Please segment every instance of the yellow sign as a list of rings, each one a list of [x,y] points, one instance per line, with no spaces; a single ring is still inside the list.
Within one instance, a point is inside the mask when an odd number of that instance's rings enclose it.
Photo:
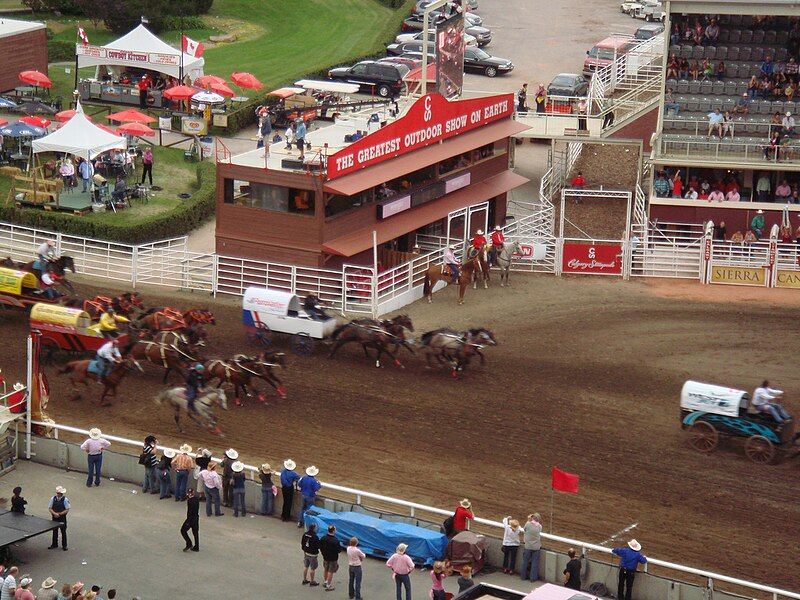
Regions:
[[[204,118],[184,116],[181,120],[181,127],[182,133],[190,135],[205,135],[208,129],[207,122]]]
[[[80,328],[85,328],[92,324],[88,313],[80,309],[41,303],[37,303],[32,307],[30,315],[31,321],[36,321],[44,323],[62,325]]]
[[[0,268],[0,293],[8,293],[18,295],[23,294],[23,287],[36,289],[38,286],[36,276],[32,273],[5,268]]]
[[[766,270],[762,268],[719,266],[712,266],[710,283],[738,285],[764,286],[766,282]]]
[[[779,269],[777,272],[776,287],[800,289],[800,271],[786,270]]]

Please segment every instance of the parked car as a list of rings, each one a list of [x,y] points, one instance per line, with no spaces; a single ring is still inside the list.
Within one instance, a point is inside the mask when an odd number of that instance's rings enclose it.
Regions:
[[[643,41],[658,36],[664,32],[664,23],[654,23],[652,24],[647,24],[642,26],[637,29],[634,35],[635,39]]]
[[[423,14],[415,14],[405,19],[401,28],[402,32],[419,31],[423,29]],[[476,13],[465,13],[465,29],[475,26],[483,26],[483,21]],[[429,27],[437,24],[446,18],[440,13],[436,13],[429,20]]]
[[[551,81],[547,88],[547,92],[548,96],[565,96],[569,97],[580,96],[586,96],[588,92],[589,84],[588,80],[581,74],[569,73],[560,73]]]
[[[465,40],[467,40],[467,45],[473,45],[477,44],[480,48],[486,45],[491,41],[491,31],[483,27],[473,27],[469,28],[465,28]],[[395,43],[399,44],[410,41],[418,40],[422,40],[422,32],[402,33],[396,36]],[[429,29],[430,40],[435,40],[435,29]],[[476,42],[470,43],[470,38],[474,38]]]
[[[464,68],[465,72],[475,72],[482,73],[489,77],[494,77],[499,74],[505,74],[511,72],[514,68],[513,63],[509,60],[491,55],[485,51],[476,47],[472,46],[465,49],[464,60]]]
[[[583,72],[585,76],[590,77],[595,70],[601,68],[605,67],[612,63],[619,57],[627,53],[639,42],[631,36],[625,35],[612,35],[600,41],[587,52],[587,56],[584,62]]]
[[[634,17],[637,10],[641,9],[647,6],[654,6],[660,4],[660,0],[635,0],[633,1],[626,1],[621,3],[620,7],[622,12],[631,16]]]
[[[417,43],[422,47],[423,39],[423,35],[421,31],[416,34],[414,34],[412,39],[394,43],[387,46],[387,53],[391,55],[399,55],[403,54],[403,51],[399,49],[406,44]],[[465,33],[464,38],[466,46],[478,46],[476,38]],[[436,34],[434,30],[428,34],[429,49],[435,47],[436,41]]]
[[[636,10],[633,17],[643,19],[649,22],[665,22],[666,12],[662,4],[659,4],[655,6],[645,6]]]
[[[373,93],[385,98],[399,95],[404,85],[403,79],[410,69],[405,64],[395,64],[368,60],[360,62],[350,67],[342,67],[331,69],[328,73],[329,79],[358,84],[362,92]]]
[[[425,8],[436,0],[417,0],[412,10],[412,14],[422,14]],[[465,2],[469,9],[470,10],[478,10],[478,0],[468,0]],[[454,3],[450,3],[447,7],[451,10],[455,9],[457,5]],[[440,11],[441,9],[435,9]]]
[[[424,45],[422,41],[411,41],[409,42],[405,42],[401,44],[390,44],[387,48],[387,55],[400,56],[411,53],[417,53],[422,54]],[[428,47],[428,56],[431,57],[435,55],[435,44],[429,42]]]
[[[411,70],[421,66],[421,60],[417,59],[400,56],[389,56],[387,57],[381,58],[376,62],[384,63],[401,64],[407,66]]]

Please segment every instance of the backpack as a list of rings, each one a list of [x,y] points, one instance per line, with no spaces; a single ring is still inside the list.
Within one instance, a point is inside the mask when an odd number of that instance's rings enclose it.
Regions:
[[[448,536],[448,537],[452,535],[454,526],[454,516],[450,516],[443,521],[442,528],[443,533]]]

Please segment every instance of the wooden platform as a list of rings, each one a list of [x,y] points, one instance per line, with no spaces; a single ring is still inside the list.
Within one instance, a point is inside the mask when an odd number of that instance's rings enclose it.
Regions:
[[[86,214],[92,210],[92,205],[91,194],[88,192],[84,193],[78,188],[72,188],[72,190],[66,193],[62,192],[59,197],[59,204],[53,201],[44,203],[36,203],[25,201],[18,201],[17,206],[26,207],[44,208],[44,210],[70,212],[81,215]]]

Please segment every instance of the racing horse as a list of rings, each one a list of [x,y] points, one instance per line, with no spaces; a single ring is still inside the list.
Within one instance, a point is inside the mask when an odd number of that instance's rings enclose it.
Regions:
[[[114,309],[117,314],[127,317],[132,317],[134,312],[143,309],[143,304],[138,292],[126,292],[113,298],[106,296],[98,295],[91,299],[84,300],[74,299],[70,299],[65,302],[65,306],[73,308],[79,308],[88,313],[93,320],[98,320],[101,315],[107,311],[109,307]]]
[[[168,339],[158,336],[151,340],[141,339],[135,342],[130,350],[129,356],[137,362],[143,360],[164,368],[164,374],[162,382],[166,384],[169,374],[174,370],[178,372],[180,376],[184,378],[186,366],[199,361],[196,357],[196,346],[189,345],[185,338],[163,341]]]
[[[68,362],[63,368],[59,369],[59,374],[68,374],[75,394],[70,399],[76,400],[82,397],[77,384],[82,384],[88,387],[90,382],[99,382],[101,377],[94,371],[93,358]],[[129,371],[142,368],[133,360],[125,359],[113,366],[111,371],[102,382],[104,388],[100,398],[100,406],[111,406],[111,401],[106,399],[109,395],[115,397],[119,384]]]
[[[425,271],[423,291],[423,295],[427,297],[429,303],[432,302],[432,298],[433,288],[437,282],[442,281],[449,283],[452,279],[450,272],[445,270],[445,265],[441,264],[433,264]],[[460,270],[458,281],[459,288],[458,299],[458,304],[463,304],[464,300],[465,289],[472,279],[474,271],[478,268],[477,261],[477,256],[465,261]]]
[[[477,356],[481,359],[481,364],[485,364],[485,358],[481,351],[482,347],[498,345],[491,331],[485,328],[475,328],[460,332],[449,328],[441,328],[423,334],[420,344],[426,351],[426,359],[428,368],[432,367],[431,358],[435,357],[440,365],[446,362],[451,366],[451,373],[453,377],[466,368],[473,357]]]
[[[282,368],[286,366],[285,353],[272,353],[266,352],[256,357],[251,357],[244,355],[235,355],[231,361],[216,359],[207,361],[204,365],[207,380],[209,383],[215,379],[219,381],[217,387],[221,387],[225,382],[230,384],[234,387],[235,405],[241,406],[241,397],[250,395],[247,386],[253,379],[262,379],[268,383],[274,388],[281,399],[286,399],[286,390],[280,379],[271,372],[275,368]],[[263,394],[259,394],[259,400],[265,401]]]
[[[476,267],[473,272],[472,279],[473,289],[477,289],[478,279],[482,278],[484,289],[488,289],[490,280],[490,266],[488,258],[488,254],[487,245],[483,245],[480,249],[475,249],[474,247],[470,247],[467,251],[468,259],[476,259]]]
[[[194,403],[194,410],[189,410],[188,401],[185,396],[185,388],[178,387],[163,391],[156,396],[155,403],[159,405],[166,402],[174,411],[174,419],[179,432],[183,432],[180,422],[181,413],[185,412],[189,418],[201,427],[206,427],[218,435],[223,435],[218,426],[213,408],[218,404],[223,410],[227,410],[227,402],[224,390],[217,388],[204,388],[199,391]]]
[[[202,324],[216,325],[216,319],[209,309],[189,309],[185,313],[169,307],[163,308],[152,308],[148,310],[139,318],[138,322],[141,327],[152,332],[165,331],[175,331],[184,330],[195,325]]]
[[[68,290],[71,295],[75,295],[75,290],[71,283],[65,277],[67,269],[73,273],[77,272],[75,267],[74,260],[71,256],[63,255],[46,263],[46,272],[54,274],[58,276],[58,284]],[[39,262],[38,260],[25,263],[17,263],[9,257],[0,262],[0,266],[33,273],[41,281],[42,269],[37,266]]]
[[[405,338],[405,328],[413,332],[413,325],[410,318],[405,315],[398,315],[389,320],[380,321],[372,319],[361,319],[353,320],[336,328],[330,336],[334,343],[328,358],[332,358],[343,345],[353,342],[360,343],[367,358],[371,358],[367,348],[374,348],[377,353],[375,365],[378,369],[381,365],[380,360],[384,353],[390,356],[397,366],[404,367],[396,355],[401,346],[405,347],[413,353],[413,349]],[[394,346],[393,350],[389,350],[389,346]]]
[[[509,277],[510,267],[512,263],[513,255],[521,253],[521,249],[519,241],[515,240],[513,242],[507,243],[503,246],[502,250],[497,254],[497,264],[500,269],[500,284],[502,288],[505,284],[510,286]]]

